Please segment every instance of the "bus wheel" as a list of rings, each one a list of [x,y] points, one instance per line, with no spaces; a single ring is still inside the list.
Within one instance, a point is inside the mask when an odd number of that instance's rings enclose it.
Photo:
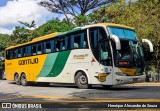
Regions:
[[[101,85],[104,87],[102,88],[109,89],[113,86],[111,85]]]
[[[27,79],[25,74],[22,74],[21,77],[21,85],[23,86],[27,86],[28,84]]]
[[[88,84],[88,80],[86,75],[85,74],[85,73],[80,71],[80,73],[79,71],[75,77],[75,82],[78,87],[82,89],[86,89],[91,87],[92,86]]]
[[[2,80],[5,80],[6,79],[5,75],[5,71],[2,71]]]
[[[18,74],[15,74],[14,78],[14,82],[15,81],[17,85],[20,85],[20,79]]]

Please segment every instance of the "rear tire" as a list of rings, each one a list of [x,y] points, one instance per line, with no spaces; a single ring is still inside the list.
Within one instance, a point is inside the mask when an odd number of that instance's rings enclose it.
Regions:
[[[87,89],[91,87],[92,86],[88,84],[88,79],[85,73],[81,71],[79,71],[75,77],[75,83],[79,88],[83,89]]]
[[[20,78],[18,74],[15,74],[14,79],[15,83],[18,85],[20,85]]]
[[[21,85],[23,86],[27,86],[28,84],[27,79],[25,74],[22,74],[21,77],[20,82],[21,80]]]
[[[5,71],[2,71],[2,80],[5,80],[6,79],[5,75]]]

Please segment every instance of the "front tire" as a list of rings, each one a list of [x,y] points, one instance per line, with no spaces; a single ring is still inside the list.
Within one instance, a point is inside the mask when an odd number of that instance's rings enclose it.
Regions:
[[[21,78],[20,82],[21,80],[21,85],[23,86],[27,86],[28,84],[27,79],[25,74],[23,74],[22,73]]]
[[[88,79],[85,73],[81,71],[79,71],[75,77],[75,83],[79,88],[83,89],[87,89],[91,87],[92,86],[88,84]]]

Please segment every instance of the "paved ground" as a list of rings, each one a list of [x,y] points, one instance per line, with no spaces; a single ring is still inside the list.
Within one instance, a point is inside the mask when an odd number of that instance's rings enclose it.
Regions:
[[[4,80],[0,80],[0,102],[11,102],[34,103],[44,103],[45,107],[64,108],[69,108],[68,110],[72,110],[70,108],[73,110],[78,108],[85,110],[91,109],[92,108],[101,109],[106,108],[105,106],[109,103],[118,102],[122,103],[122,102],[126,103],[130,102],[134,103],[141,102],[153,102],[159,105],[160,105],[160,83],[144,83],[132,84],[120,86],[116,86],[110,89],[104,89],[103,87],[96,85],[91,89],[79,89],[74,85],[55,85],[51,84],[50,86],[39,86],[41,85],[27,86],[26,87],[19,85],[17,85],[13,82],[6,81]]]

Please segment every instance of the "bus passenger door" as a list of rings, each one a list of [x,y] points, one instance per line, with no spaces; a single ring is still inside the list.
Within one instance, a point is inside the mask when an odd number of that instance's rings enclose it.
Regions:
[[[112,60],[110,47],[109,38],[108,40],[107,35],[105,29],[102,27],[93,27],[95,28],[90,28],[89,31],[89,38],[91,51],[93,56],[94,56],[91,62],[91,68],[90,73],[93,74],[91,81],[91,83],[95,83],[98,84],[100,83],[106,85],[104,84],[111,85],[112,85],[112,70],[113,72],[112,67],[113,69],[112,64]],[[96,80],[95,78],[96,76]]]
[[[101,82],[102,80],[102,84],[107,85],[112,85],[113,77],[113,72],[112,61],[112,57],[110,47],[109,40],[105,39],[107,40],[104,39],[103,41],[99,42],[99,64],[102,71],[101,73],[103,74],[99,74],[99,78]]]

